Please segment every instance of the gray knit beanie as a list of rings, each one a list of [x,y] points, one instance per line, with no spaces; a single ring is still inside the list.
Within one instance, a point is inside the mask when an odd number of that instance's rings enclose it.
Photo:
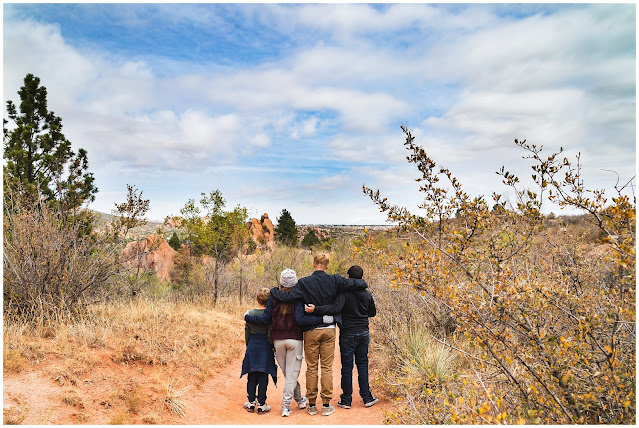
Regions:
[[[297,282],[297,277],[295,271],[291,269],[286,269],[281,272],[280,281],[280,285],[284,288],[291,288],[295,286]]]

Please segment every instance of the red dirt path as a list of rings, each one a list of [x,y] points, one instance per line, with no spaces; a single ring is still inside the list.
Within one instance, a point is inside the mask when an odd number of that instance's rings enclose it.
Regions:
[[[19,373],[5,371],[3,378],[3,405],[5,412],[18,410],[23,417],[19,422],[23,424],[104,424],[115,423],[114,416],[125,414],[119,423],[132,424],[195,424],[258,425],[381,425],[384,420],[384,410],[393,404],[373,390],[381,402],[370,408],[365,408],[359,396],[355,373],[353,407],[347,410],[339,408],[330,416],[310,415],[293,404],[293,411],[288,418],[281,417],[281,397],[284,378],[280,370],[278,376],[281,383],[277,388],[270,382],[267,402],[272,408],[271,412],[261,415],[246,412],[241,406],[246,400],[246,376],[239,378],[243,354],[239,356],[198,388],[193,387],[184,393],[183,399],[187,404],[185,417],[179,417],[169,412],[163,404],[164,391],[158,389],[155,385],[180,376],[179,372],[166,367],[161,369],[145,365],[125,365],[113,363],[109,350],[95,351],[97,360],[91,371],[78,375],[73,384],[58,375],[69,372],[69,361],[48,358],[37,366],[29,365]],[[129,381],[141,386],[142,399],[136,412],[132,413],[126,409],[121,400],[113,397],[113,391],[120,387],[125,387]],[[336,345],[336,357],[333,369],[334,394],[332,403],[335,407],[341,391],[339,349]],[[304,394],[306,366],[304,362],[299,379]],[[182,389],[188,382],[183,382],[178,389]]]
[[[335,412],[328,416],[323,416],[319,413],[313,416],[309,415],[305,410],[299,410],[294,402],[292,407],[293,411],[289,417],[281,417],[281,397],[284,378],[278,367],[278,385],[276,389],[270,381],[267,396],[267,402],[272,408],[271,412],[261,415],[244,411],[242,405],[246,400],[246,376],[239,379],[242,358],[238,358],[233,364],[229,365],[225,371],[218,376],[205,382],[201,391],[196,392],[191,400],[191,408],[186,418],[193,424],[212,424],[291,425],[381,425],[385,419],[383,410],[389,406],[389,401],[381,397],[379,403],[369,408],[364,407],[363,403],[358,394],[357,375],[354,374],[354,397],[351,409],[342,409],[337,407]],[[332,403],[335,407],[341,393],[340,376],[339,347],[336,346],[335,360],[333,370],[334,393]],[[305,394],[305,379],[306,365],[303,361],[301,373],[298,379],[302,387],[302,393]],[[192,412],[196,407],[200,410]]]

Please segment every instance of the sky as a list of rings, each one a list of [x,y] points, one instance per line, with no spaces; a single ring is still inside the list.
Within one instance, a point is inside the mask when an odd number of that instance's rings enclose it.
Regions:
[[[154,221],[178,214],[187,202],[219,188],[229,210],[240,204],[255,218],[267,212],[274,223],[285,208],[298,224],[385,224],[386,217],[361,190],[364,184],[417,214],[422,201],[415,166],[407,162],[401,125],[406,125],[436,163],[451,170],[468,194],[475,196],[508,191],[496,173],[503,165],[530,187],[531,163],[514,139],[542,146],[547,154],[563,149],[570,160],[579,153],[586,187],[612,191],[618,180],[624,184],[636,174],[636,4],[237,4],[99,4],[3,4],[3,100],[19,101],[17,93],[27,72],[38,76],[48,92],[48,108],[62,118],[63,131],[75,150],[85,148],[98,192],[90,208],[107,213],[126,198],[127,183],[136,186],[151,203],[147,218]],[[544,211],[561,213],[559,206],[545,205]]]

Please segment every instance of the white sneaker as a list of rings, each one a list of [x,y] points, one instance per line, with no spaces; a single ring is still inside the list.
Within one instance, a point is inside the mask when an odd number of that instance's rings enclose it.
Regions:
[[[291,413],[291,409],[282,407],[282,417],[288,417]]]
[[[263,414],[268,412],[272,409],[271,408],[268,404],[264,403],[265,404],[261,405],[258,403],[257,408],[257,413],[259,414]]]
[[[328,416],[334,412],[335,412],[336,408],[329,403],[329,405],[327,406],[322,405],[322,415],[324,416]]]
[[[300,409],[304,409],[307,407],[308,403],[308,401],[306,397],[302,397],[302,398],[298,403],[299,410]]]

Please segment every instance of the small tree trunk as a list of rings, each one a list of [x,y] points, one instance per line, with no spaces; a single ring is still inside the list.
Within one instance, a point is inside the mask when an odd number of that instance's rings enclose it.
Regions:
[[[216,257],[215,263],[214,274],[214,288],[213,301],[213,305],[216,306],[218,298],[218,265],[219,261]]]
[[[239,292],[240,304],[244,303],[243,302],[243,265],[241,261],[240,263],[240,277]]]

